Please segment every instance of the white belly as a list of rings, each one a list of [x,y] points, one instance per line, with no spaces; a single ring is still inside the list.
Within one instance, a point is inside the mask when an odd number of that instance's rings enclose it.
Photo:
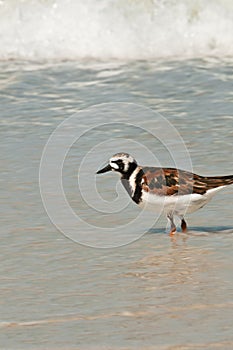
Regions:
[[[142,196],[142,202],[138,205],[146,209],[158,212],[162,211],[166,215],[172,212],[175,215],[182,216],[186,213],[190,213],[194,212],[199,209],[205,205],[211,200],[215,193],[224,187],[224,186],[207,191],[204,195],[197,194],[193,194],[172,196],[159,196],[143,191]]]

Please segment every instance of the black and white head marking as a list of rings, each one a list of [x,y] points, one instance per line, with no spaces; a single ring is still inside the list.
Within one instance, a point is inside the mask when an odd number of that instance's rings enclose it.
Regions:
[[[111,157],[109,161],[109,165],[111,166],[112,170],[120,172],[123,176],[127,174],[131,174],[133,170],[137,167],[137,164],[134,158],[130,155],[126,153],[117,153]]]
[[[120,173],[124,179],[129,179],[129,178],[132,173],[137,167],[137,163],[134,158],[127,153],[117,153],[110,158],[108,165],[98,171],[97,174],[106,173],[104,172],[111,171],[115,171]]]

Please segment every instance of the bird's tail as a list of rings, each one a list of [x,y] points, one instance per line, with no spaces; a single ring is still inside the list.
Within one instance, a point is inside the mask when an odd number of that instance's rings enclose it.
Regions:
[[[208,187],[213,188],[223,186],[229,185],[233,184],[233,175],[228,175],[226,176],[209,177],[205,177],[205,181],[208,186]]]

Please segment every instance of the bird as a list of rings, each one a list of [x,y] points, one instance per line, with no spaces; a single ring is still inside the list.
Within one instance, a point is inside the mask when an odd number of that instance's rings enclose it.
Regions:
[[[170,168],[143,166],[138,165],[136,160],[129,153],[115,153],[109,160],[108,164],[103,168],[97,171],[96,174],[100,174],[112,171],[119,173],[121,176],[121,182],[124,187],[133,201],[140,207],[155,211],[162,211],[167,217],[170,228],[169,234],[172,236],[178,231],[174,221],[174,217],[179,217],[181,224],[181,231],[187,234],[187,224],[184,215],[192,213],[205,206],[217,192],[226,186],[233,184],[233,175],[221,176],[202,176],[188,171],[175,168]]]

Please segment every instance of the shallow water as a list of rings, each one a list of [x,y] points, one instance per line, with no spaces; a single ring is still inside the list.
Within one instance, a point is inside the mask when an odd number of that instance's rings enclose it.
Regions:
[[[221,191],[207,207],[188,217],[190,232],[187,236],[179,234],[172,240],[165,234],[166,220],[162,217],[147,229],[147,233],[133,243],[114,249],[99,249],[77,244],[66,238],[52,225],[46,213],[41,200],[38,180],[41,155],[48,138],[55,128],[75,112],[96,104],[110,102],[132,102],[149,107],[165,116],[183,138],[190,154],[194,171],[204,175],[223,175],[232,173],[233,98],[232,93],[233,61],[206,60],[187,61],[119,63],[88,63],[38,64],[7,62],[1,64],[1,149],[2,167],[1,176],[2,208],[0,269],[1,273],[0,342],[2,349],[143,349],[215,349],[232,349],[233,293],[232,255],[233,243],[232,201],[233,187]],[[105,139],[112,138],[100,153],[94,150],[86,164],[86,172],[94,173],[108,158],[115,147],[129,146],[129,151],[135,155],[140,163],[152,165],[153,155],[162,166],[173,165],[173,159],[157,139],[132,127],[122,129],[114,118],[114,129],[109,128],[92,130],[71,149],[66,160],[63,175],[64,190],[71,206],[83,219],[97,226],[101,224],[110,227],[130,221],[137,210],[131,202],[117,214],[97,215],[82,201],[77,189],[77,175],[80,163],[88,151]],[[115,205],[117,178],[110,174],[97,179],[98,194],[108,201],[109,208]],[[93,228],[79,233],[95,246],[107,239],[105,233],[99,237]],[[101,115],[93,114],[79,127],[84,130],[93,122],[101,123]],[[151,115],[147,118],[136,113],[135,122],[144,118],[147,126],[154,127],[158,119]],[[129,238],[137,239],[143,233],[139,224],[133,237],[133,228],[129,233]],[[176,161],[185,167],[186,162],[178,151]],[[86,187],[91,199],[97,206],[98,200]],[[116,199],[125,199],[123,190]],[[142,144],[149,151],[143,154]]]

